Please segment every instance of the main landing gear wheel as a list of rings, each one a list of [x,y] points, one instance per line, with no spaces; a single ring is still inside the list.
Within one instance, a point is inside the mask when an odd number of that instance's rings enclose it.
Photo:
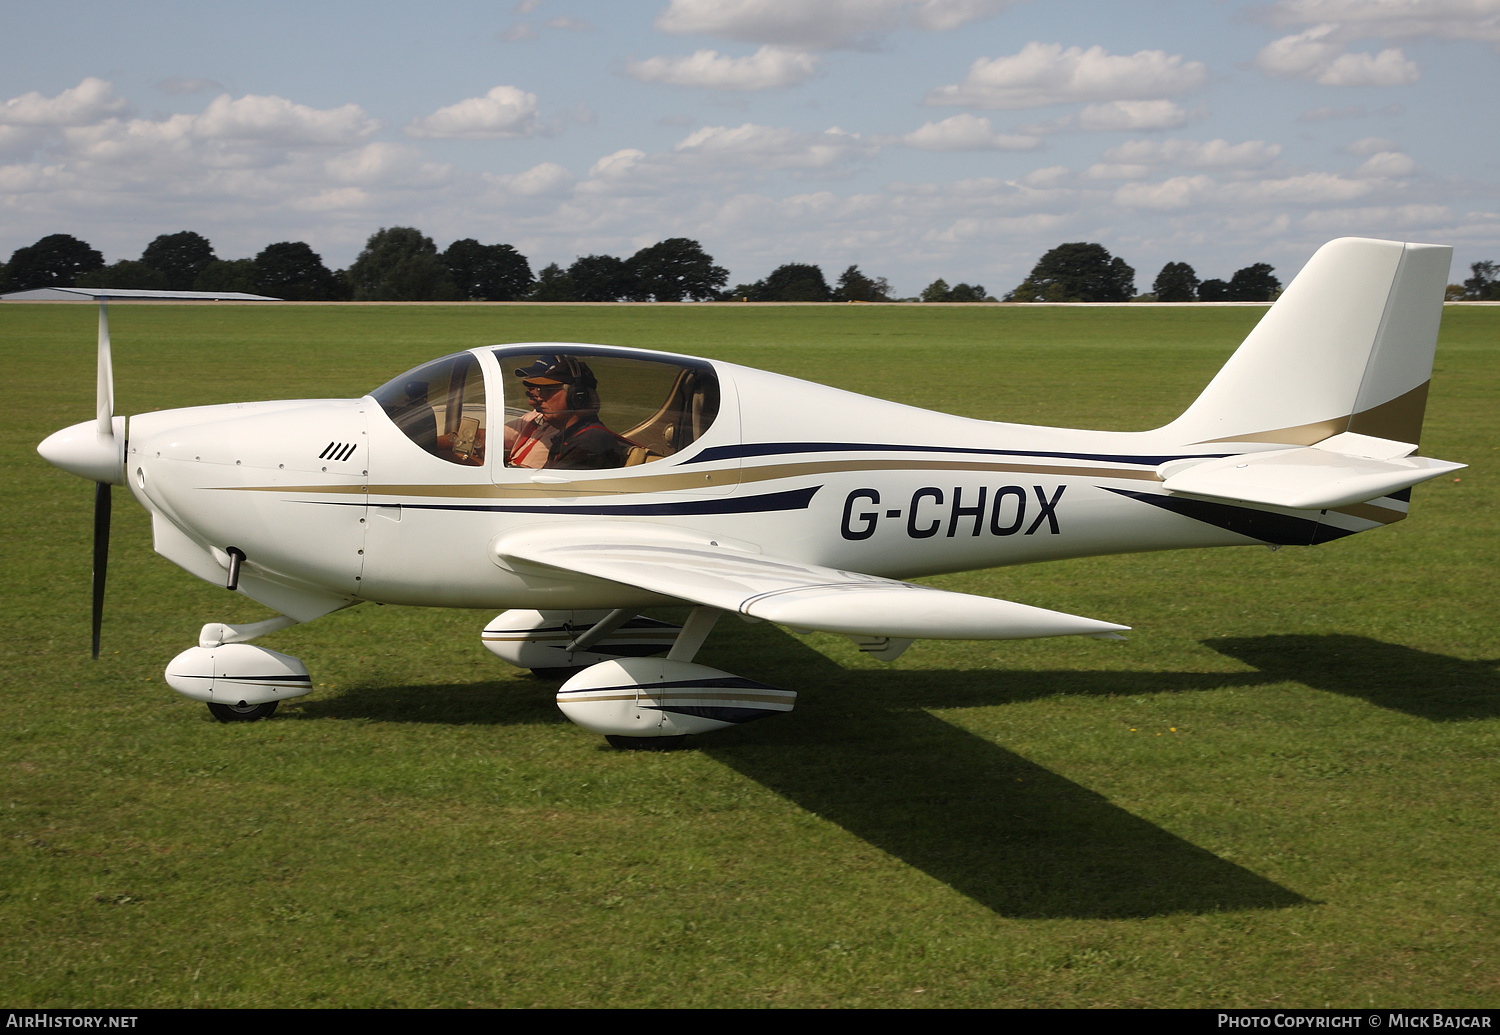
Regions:
[[[222,723],[251,722],[270,717],[275,712],[279,702],[273,701],[268,703],[253,705],[234,705],[210,702],[207,706],[213,716]]]
[[[637,737],[618,735],[606,735],[607,742],[616,750],[637,751],[672,751],[682,749],[688,746],[689,737],[685,735],[654,737]]]

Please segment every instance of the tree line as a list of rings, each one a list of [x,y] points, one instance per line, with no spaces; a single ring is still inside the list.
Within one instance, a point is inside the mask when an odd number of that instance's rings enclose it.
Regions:
[[[1110,302],[1143,301],[1183,302],[1240,301],[1262,302],[1275,300],[1282,287],[1270,264],[1257,263],[1236,271],[1228,281],[1217,279],[1200,280],[1192,266],[1183,262],[1168,262],[1159,272],[1149,293],[1135,294],[1135,270],[1121,258],[1113,256],[1098,243],[1076,242],[1061,245],[1044,254],[1024,281],[1005,296],[1005,301],[1032,302]]]
[[[250,258],[220,260],[208,239],[192,231],[160,235],[147,245],[140,258],[106,265],[100,252],[70,235],[56,233],[15,251],[0,269],[0,292],[49,287],[79,287],[255,293],[295,301],[466,301],[612,302],[623,301],[870,302],[912,301],[948,303],[996,301],[981,284],[949,284],[939,277],[914,298],[893,298],[887,278],[869,276],[851,264],[831,286],[817,264],[783,263],[761,280],[727,287],[728,273],[694,240],[675,237],[641,249],[627,258],[595,254],[579,257],[567,268],[552,262],[534,276],[528,259],[510,244],[482,244],[473,237],[454,241],[440,253],[432,239],[411,226],[378,229],[348,269],[332,271],[305,242],[277,242]],[[1010,302],[1272,301],[1282,288],[1271,264],[1256,263],[1236,271],[1228,280],[1202,279],[1186,262],[1165,263],[1147,294],[1135,294],[1135,269],[1097,243],[1073,242],[1046,251],[1022,283],[1003,296]],[[1448,299],[1500,300],[1500,265],[1486,261],[1471,265],[1472,278],[1448,288]]]

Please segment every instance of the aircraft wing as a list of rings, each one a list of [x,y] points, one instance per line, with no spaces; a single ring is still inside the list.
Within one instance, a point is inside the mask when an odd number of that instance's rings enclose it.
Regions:
[[[504,536],[492,546],[500,562],[516,570],[545,569],[537,574],[575,573],[643,589],[650,592],[798,628],[895,639],[1008,639],[1080,634],[1111,637],[1128,627],[1011,602],[813,565],[765,554],[753,545],[643,522],[611,522],[525,529]]]
[[[1329,509],[1382,497],[1461,468],[1465,465],[1411,455],[1416,445],[1345,432],[1309,447],[1237,455],[1208,461],[1169,464],[1162,471],[1164,488],[1173,492],[1309,510]]]

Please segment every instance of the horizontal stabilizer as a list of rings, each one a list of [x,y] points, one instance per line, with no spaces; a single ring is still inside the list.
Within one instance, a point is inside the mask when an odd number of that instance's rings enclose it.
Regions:
[[[1345,432],[1312,446],[1240,455],[1188,464],[1174,463],[1163,468],[1163,487],[1170,492],[1306,510],[1329,509],[1384,497],[1467,465],[1408,455],[1415,445]]]
[[[768,556],[751,547],[650,523],[611,522],[603,526],[585,524],[527,529],[501,537],[492,547],[499,562],[518,570],[537,565],[645,589],[650,592],[794,627],[846,634],[911,639],[1002,639],[1115,633],[1128,627],[998,599],[958,593]]]

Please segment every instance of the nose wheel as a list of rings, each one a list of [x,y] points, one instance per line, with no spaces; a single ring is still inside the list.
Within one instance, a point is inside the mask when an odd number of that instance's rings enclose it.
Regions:
[[[209,703],[207,707],[213,716],[222,723],[254,722],[271,716],[275,712],[279,702],[273,701],[268,703],[258,704],[233,705],[221,703]]]

